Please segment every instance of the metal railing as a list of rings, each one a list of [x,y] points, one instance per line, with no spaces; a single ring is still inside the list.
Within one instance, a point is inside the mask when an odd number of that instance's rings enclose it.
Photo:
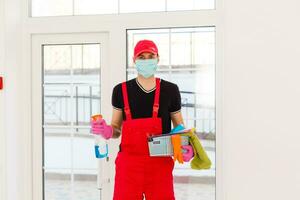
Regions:
[[[74,94],[72,100],[70,95],[65,92],[64,95],[59,95],[47,94],[47,91],[45,91],[44,100],[44,113],[45,125],[50,126],[50,125],[59,126],[69,126],[73,120],[73,126],[88,126],[90,117],[92,115],[95,104],[100,105],[100,101],[101,99],[99,95],[94,95],[92,87],[96,86],[87,86],[89,92],[85,91],[86,94],[80,94],[78,85],[74,85]],[[194,92],[186,91],[180,91],[182,98],[182,107],[181,111],[183,115],[186,125],[190,127],[196,127],[197,132],[203,134],[215,134],[215,107],[211,107],[200,105],[202,104],[197,103],[197,99],[204,96]],[[71,112],[75,115],[73,116],[68,116],[69,109],[75,109]]]

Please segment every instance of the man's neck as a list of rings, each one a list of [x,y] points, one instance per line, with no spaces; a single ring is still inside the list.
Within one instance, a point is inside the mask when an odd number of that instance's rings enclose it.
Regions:
[[[137,79],[137,80],[142,87],[147,90],[149,90],[153,89],[156,85],[156,83],[154,75],[148,78],[143,77],[142,75],[138,74]]]

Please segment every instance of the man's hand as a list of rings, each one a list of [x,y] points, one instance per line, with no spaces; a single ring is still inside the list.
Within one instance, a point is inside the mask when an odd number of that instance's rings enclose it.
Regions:
[[[193,158],[194,154],[193,147],[190,145],[184,145],[180,147],[185,150],[187,151],[184,153],[183,154],[183,158],[184,162],[188,162]]]
[[[113,127],[109,125],[107,125],[104,119],[100,119],[96,121],[91,121],[91,129],[93,134],[100,135],[107,140],[111,138],[112,138],[113,132]]]

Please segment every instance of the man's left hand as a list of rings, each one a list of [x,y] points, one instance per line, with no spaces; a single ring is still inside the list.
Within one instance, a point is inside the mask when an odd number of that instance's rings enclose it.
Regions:
[[[181,148],[186,150],[185,154],[184,152],[183,154],[183,158],[184,162],[188,162],[192,159],[194,155],[193,148],[191,145],[182,145]]]

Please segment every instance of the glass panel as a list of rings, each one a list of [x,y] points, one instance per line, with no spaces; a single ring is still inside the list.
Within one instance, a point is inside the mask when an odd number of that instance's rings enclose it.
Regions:
[[[43,94],[43,103],[44,110],[43,114],[44,122],[44,183],[45,199],[68,199],[72,200],[77,199],[85,200],[89,199],[100,199],[100,193],[97,187],[97,160],[94,155],[94,138],[90,132],[89,120],[92,114],[100,113],[100,44],[75,44],[73,45],[44,45],[43,52],[44,81]]]
[[[66,129],[58,128],[54,129],[46,128],[44,130],[44,167],[47,169],[57,169],[57,172],[59,172],[59,169],[69,169],[71,166],[71,146],[70,133],[70,129]]]
[[[82,67],[86,69],[90,69],[97,70],[98,73],[96,75],[100,76],[99,75],[100,71],[100,49],[98,44],[91,44],[87,45],[84,45],[82,49],[83,53],[83,65]],[[92,73],[94,74],[96,73]]]
[[[136,43],[141,39],[151,39],[157,44],[160,55],[165,57],[164,64],[159,63],[159,67],[155,76],[172,82],[178,85],[180,91],[182,103],[182,113],[186,127],[196,127],[196,133],[212,162],[211,170],[195,170],[191,169],[189,161],[181,165],[176,162],[174,172],[173,170],[175,194],[176,199],[184,199],[189,200],[200,199],[211,200],[215,199],[215,104],[215,27],[196,27],[194,28],[181,28],[159,29],[127,30],[128,44],[128,56],[127,79],[131,79],[136,77],[137,73],[132,62],[133,49]]]
[[[191,49],[191,33],[187,32],[188,33],[173,32],[171,35],[171,64],[174,65],[191,65],[191,58],[192,54]]]
[[[207,68],[200,71],[188,71],[172,72],[172,82],[176,83],[180,89],[182,101],[182,113],[186,123],[190,127],[195,127],[203,135],[210,134],[214,134],[215,130],[215,109],[214,105],[215,101],[215,84],[214,79],[215,75],[214,72],[214,68]]]
[[[47,125],[70,125],[71,121],[70,111],[71,107],[71,89],[69,85],[63,84],[59,84],[53,83],[55,84],[45,84],[44,87],[44,124]]]
[[[194,0],[194,5],[193,9],[197,10],[204,9],[215,9],[216,0]]]
[[[167,3],[167,11],[171,11],[188,10],[192,10],[209,9],[214,9],[215,5],[215,1],[213,0],[184,0],[186,1],[178,0],[168,0]]]
[[[71,163],[71,148],[70,129],[60,129],[62,128],[53,129],[45,128],[44,131],[44,173],[45,195],[45,199],[71,199],[71,177],[70,173]]]
[[[55,16],[72,15],[73,13],[73,0],[32,0],[32,16],[36,17],[41,16]]]
[[[52,16],[75,15],[82,15],[105,14],[134,13],[135,12],[154,12],[171,11],[190,10],[213,9],[215,8],[215,0],[184,0],[186,1],[178,0],[154,0],[150,1],[146,0],[32,0],[32,17]]]
[[[163,0],[150,0],[152,1],[146,0],[120,0],[120,11],[121,13],[140,12],[147,12],[160,11],[164,11],[165,9],[165,1]]]
[[[76,79],[76,83],[87,83],[92,84],[99,81],[100,79],[100,49],[98,44],[88,44],[86,45],[72,45],[72,59],[73,77],[75,81]]]
[[[90,116],[97,113],[100,113],[100,86],[93,86],[89,84],[78,84],[74,86],[74,103],[75,111],[73,115],[73,120],[75,123],[75,125],[82,125],[89,126]]]
[[[101,14],[107,14],[118,13],[118,0],[74,0],[74,14],[77,15],[82,15]]]
[[[192,33],[192,43],[193,47],[192,49],[194,50],[192,58],[192,63],[196,65],[201,64],[205,64],[214,65],[215,63],[215,33],[212,28],[208,27],[196,31]]]
[[[47,45],[43,47],[43,53],[44,75],[44,83],[69,83],[70,81],[71,66],[72,60],[71,56],[72,54],[72,50],[71,45]]]

